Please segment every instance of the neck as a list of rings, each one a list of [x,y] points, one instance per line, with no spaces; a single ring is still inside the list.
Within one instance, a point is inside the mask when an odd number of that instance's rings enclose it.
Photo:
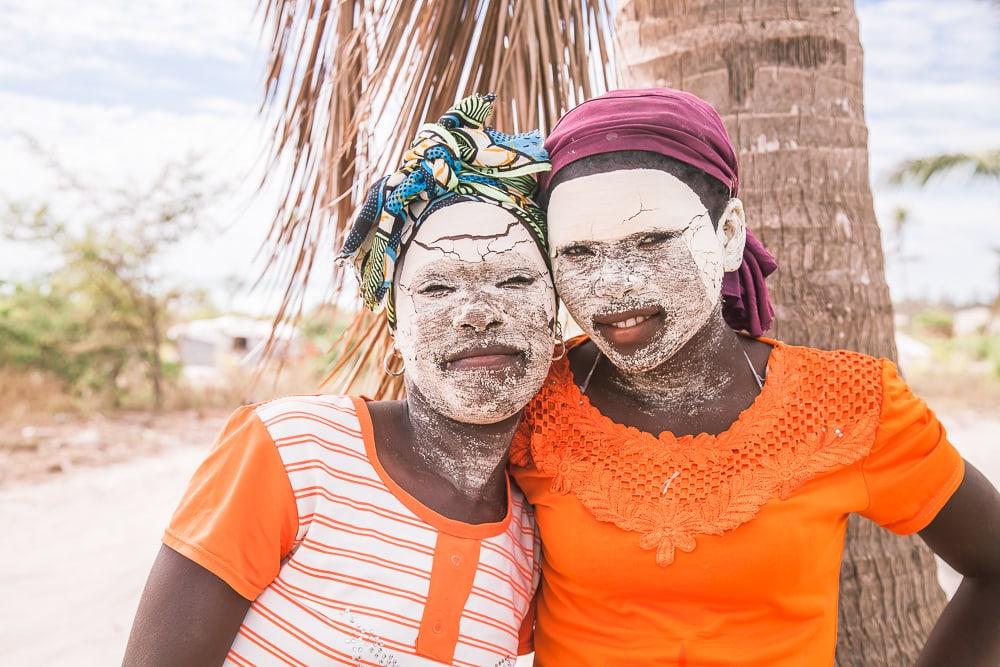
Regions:
[[[723,402],[718,399],[735,389],[743,376],[749,373],[738,336],[724,321],[720,304],[703,327],[667,361],[653,369],[641,372],[628,372],[612,366],[608,376],[608,383],[613,389],[626,397],[645,413],[679,412],[693,416],[703,415],[717,411]]]
[[[425,465],[430,473],[445,480],[459,492],[471,499],[489,499],[500,491],[505,492],[505,472],[508,450],[520,417],[520,413],[495,424],[471,424],[453,420],[435,411],[415,386],[407,383],[407,397],[405,403],[406,421],[411,432],[411,441],[417,460]]]

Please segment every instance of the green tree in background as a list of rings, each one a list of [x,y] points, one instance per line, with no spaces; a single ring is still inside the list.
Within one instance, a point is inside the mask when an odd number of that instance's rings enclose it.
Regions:
[[[193,158],[185,163],[167,165],[149,187],[119,189],[88,186],[50,159],[64,187],[81,203],[70,218],[56,213],[46,204],[10,203],[0,225],[3,235],[12,240],[46,247],[61,260],[54,271],[28,282],[0,284],[0,366],[46,371],[61,379],[73,394],[104,399],[117,408],[138,381],[148,393],[148,401],[156,410],[163,406],[164,386],[172,369],[161,355],[172,306],[184,294],[158,269],[158,259],[180,241],[205,230],[205,209],[215,193],[208,190]]]
[[[32,282],[18,283],[6,282],[0,283],[0,367],[40,370],[56,377],[69,386],[74,386],[80,381],[88,364],[83,355],[70,355],[65,352],[83,339],[86,333],[73,301],[56,280],[37,280]]]

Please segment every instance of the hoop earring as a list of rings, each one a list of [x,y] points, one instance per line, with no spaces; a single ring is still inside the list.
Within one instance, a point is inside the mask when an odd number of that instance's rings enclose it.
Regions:
[[[391,377],[400,377],[404,372],[404,366],[401,364],[398,371],[394,372],[391,369],[389,364],[392,359],[398,356],[402,360],[401,354],[400,356],[394,347],[389,350],[383,360],[383,369],[385,373]]]
[[[566,354],[567,348],[563,336],[561,324],[557,319],[553,331],[555,338],[555,342],[554,347],[558,347],[560,351],[557,356],[552,357],[552,361],[556,361],[562,359]]]

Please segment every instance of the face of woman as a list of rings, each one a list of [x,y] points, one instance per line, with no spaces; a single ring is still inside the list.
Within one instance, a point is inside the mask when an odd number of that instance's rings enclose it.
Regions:
[[[512,215],[495,205],[478,202],[460,202],[435,211],[422,223],[409,246],[397,275],[395,300],[397,321],[395,343],[403,359],[406,385],[415,386],[435,411],[457,421],[480,424],[496,423],[516,414],[537,392],[547,375],[553,350],[552,327],[555,316],[555,294],[543,257],[528,231]]]
[[[745,236],[740,200],[732,199],[716,230],[705,206],[692,189],[675,176],[659,170],[638,169],[594,174],[559,183],[552,193],[548,211],[550,242],[556,288],[573,318],[617,368],[630,372],[644,372],[665,363],[702,328],[720,304],[723,273],[739,267]]]

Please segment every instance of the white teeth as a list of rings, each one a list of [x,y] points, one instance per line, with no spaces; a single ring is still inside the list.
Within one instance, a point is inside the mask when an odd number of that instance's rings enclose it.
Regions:
[[[649,319],[652,316],[641,316],[637,317],[629,318],[625,320],[620,322],[612,323],[611,326],[622,329],[629,328],[637,325]]]

